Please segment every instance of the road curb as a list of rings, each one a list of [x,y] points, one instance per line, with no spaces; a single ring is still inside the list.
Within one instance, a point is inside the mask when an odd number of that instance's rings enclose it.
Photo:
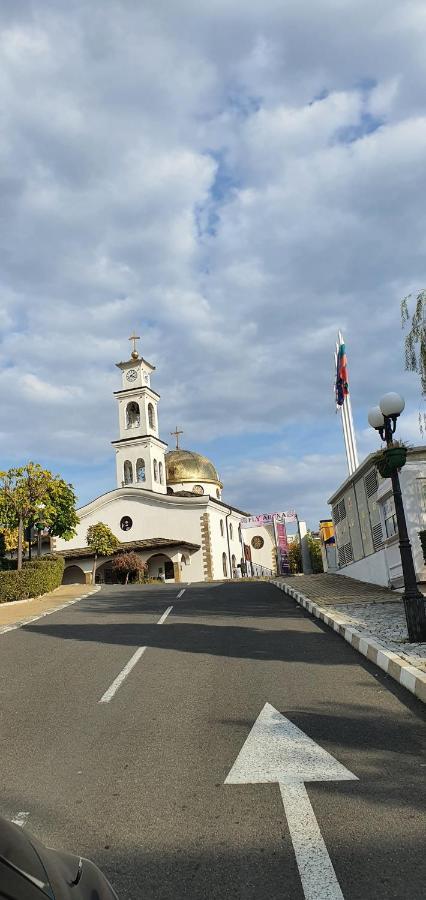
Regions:
[[[315,617],[319,619],[335,631],[355,649],[380,668],[396,681],[416,696],[421,702],[426,703],[426,675],[410,664],[397,654],[386,649],[383,645],[347,624],[346,620],[334,613],[329,613],[298,591],[273,579],[271,583],[293,599]]]
[[[101,589],[100,584],[92,590],[72,599],[29,618],[26,618],[17,622],[6,625],[0,625],[0,635],[7,633],[30,624],[46,616],[59,611],[96,593]],[[37,600],[41,598],[33,598]]]

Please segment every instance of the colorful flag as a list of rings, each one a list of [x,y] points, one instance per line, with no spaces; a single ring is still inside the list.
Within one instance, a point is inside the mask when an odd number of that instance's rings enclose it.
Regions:
[[[347,365],[346,350],[345,345],[342,341],[337,347],[337,365],[335,390],[336,396],[336,403],[338,407],[343,406],[345,399],[349,393]]]

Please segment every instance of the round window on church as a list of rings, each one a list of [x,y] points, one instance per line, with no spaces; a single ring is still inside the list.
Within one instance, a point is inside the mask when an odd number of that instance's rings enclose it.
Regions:
[[[201,486],[203,485],[196,484],[195,486],[194,484],[193,491],[191,491],[195,494],[200,495],[204,494],[204,488]]]
[[[123,516],[120,521],[120,527],[123,531],[127,531],[131,529],[133,524],[132,519],[128,516]]]
[[[264,545],[264,539],[259,535],[255,535],[252,539],[251,544],[254,549],[261,549]]]

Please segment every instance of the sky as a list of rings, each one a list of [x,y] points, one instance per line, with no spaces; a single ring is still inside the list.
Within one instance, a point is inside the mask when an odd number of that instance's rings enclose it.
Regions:
[[[415,374],[405,373],[400,298],[426,287],[426,4],[421,0],[216,0],[211,4],[192,0],[90,0],[3,0],[0,10],[0,217],[0,376],[1,382],[0,469],[35,459],[73,483],[81,504],[115,486],[114,457],[110,443],[119,434],[113,391],[121,387],[116,362],[130,356],[128,338],[134,328],[141,337],[141,354],[157,367],[151,384],[160,394],[160,435],[173,446],[170,434],[177,422],[184,430],[182,445],[212,458],[224,483],[224,500],[253,513],[295,508],[313,529],[329,514],[327,499],[347,475],[341,426],[333,398],[333,349],[339,327],[346,338],[353,409],[361,459],[380,443],[367,423],[367,411],[389,389],[404,394],[407,406],[399,426],[400,436],[418,445],[419,386]]]

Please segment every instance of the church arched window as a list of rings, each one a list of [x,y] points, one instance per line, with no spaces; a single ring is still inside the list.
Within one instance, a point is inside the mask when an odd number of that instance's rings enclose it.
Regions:
[[[227,577],[227,560],[226,553],[223,553],[222,555],[223,573],[224,577]]]
[[[158,467],[157,460],[154,459],[153,463],[154,481],[158,481]]]
[[[131,401],[126,408],[126,428],[136,428],[140,426],[140,410],[139,405],[136,401]]]
[[[229,525],[229,532],[230,538],[232,541],[233,537],[233,526],[231,522]]]
[[[163,468],[163,464],[160,460],[159,465],[159,480],[162,485],[164,483]]]
[[[220,528],[221,536],[224,536],[224,523],[222,519],[220,521]]]
[[[125,484],[129,484],[133,483],[133,470],[132,463],[128,460],[127,459],[124,463],[124,482]]]
[[[152,403],[148,403],[148,418],[149,428],[154,430],[155,428],[155,416],[154,407]]]
[[[145,463],[144,459],[140,458],[137,460],[136,467],[136,478],[137,482],[144,482],[146,477],[145,474]]]
[[[231,558],[232,568],[232,573],[231,573],[233,577],[237,577],[236,558],[234,553]]]

